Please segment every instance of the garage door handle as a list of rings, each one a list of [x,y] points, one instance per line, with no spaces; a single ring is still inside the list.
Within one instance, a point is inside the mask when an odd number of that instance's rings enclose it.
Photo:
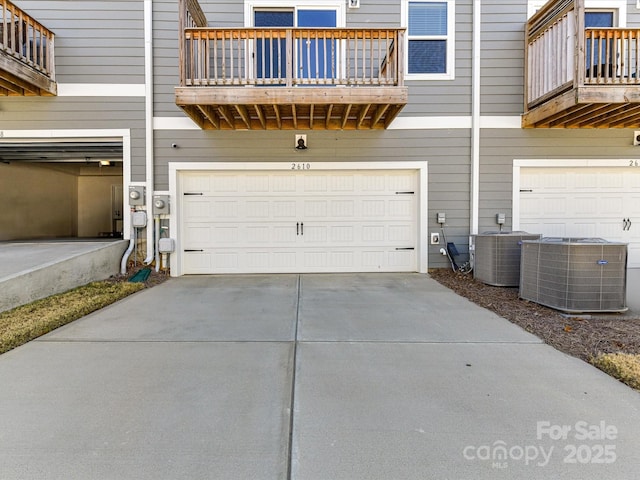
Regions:
[[[300,225],[301,235],[304,235],[304,225],[301,221]]]
[[[623,219],[623,230],[626,231],[630,230],[632,223],[630,219],[631,218],[627,218]]]
[[[416,193],[413,191],[401,191],[399,192],[395,192],[397,196],[398,195],[411,195]]]
[[[190,192],[186,192],[182,195],[187,196],[201,196],[204,194],[202,193]]]
[[[185,249],[184,252],[202,252],[205,250],[201,249]]]
[[[399,247],[394,250],[400,251],[398,250],[414,250],[414,247]]]
[[[299,235],[299,222],[297,222],[296,225],[296,235]]]

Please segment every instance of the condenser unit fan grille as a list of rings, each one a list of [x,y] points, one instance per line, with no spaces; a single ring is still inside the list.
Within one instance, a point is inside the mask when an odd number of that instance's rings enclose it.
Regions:
[[[497,286],[518,287],[520,279],[521,247],[523,240],[539,240],[541,235],[522,232],[487,232],[475,236],[474,278],[487,284]]]
[[[522,246],[520,292],[520,297],[547,306],[570,313],[587,312],[618,312],[627,310],[626,303],[626,276],[627,244],[609,242],[599,239],[544,239],[539,241],[524,241]]]

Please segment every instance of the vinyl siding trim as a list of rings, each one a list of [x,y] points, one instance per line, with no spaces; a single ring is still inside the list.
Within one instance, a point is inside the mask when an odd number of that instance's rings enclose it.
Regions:
[[[387,130],[427,130],[450,129],[472,129],[472,116],[419,116],[417,117],[399,117],[394,120]],[[186,117],[159,117],[154,117],[154,130],[202,130],[192,120]],[[521,129],[521,116],[480,116],[480,129]]]
[[[146,88],[144,84],[79,84],[63,83],[58,85],[58,96],[63,97],[144,97]]]

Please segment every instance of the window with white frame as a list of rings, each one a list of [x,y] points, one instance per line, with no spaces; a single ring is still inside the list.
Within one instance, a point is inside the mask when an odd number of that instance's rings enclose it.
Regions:
[[[454,0],[403,0],[403,24],[407,29],[406,65],[407,79],[453,79],[454,75],[455,42],[454,38],[455,26],[455,5]]]
[[[626,27],[627,5],[627,0],[585,0],[585,10],[606,10],[613,11],[615,16],[614,23],[619,27]],[[529,18],[547,3],[547,0],[528,0],[528,18]]]

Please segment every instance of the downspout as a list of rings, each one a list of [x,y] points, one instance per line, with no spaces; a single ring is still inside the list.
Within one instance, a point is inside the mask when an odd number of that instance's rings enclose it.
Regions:
[[[152,221],[152,217],[154,186],[154,157],[153,153],[154,145],[153,137],[154,133],[153,128],[153,65],[152,18],[153,14],[152,5],[152,0],[144,0],[144,25],[145,59],[145,141],[146,185],[147,229],[146,239],[147,245],[147,256],[144,261],[145,264],[150,264],[154,259],[154,248],[155,244],[154,231],[154,225]]]
[[[133,226],[133,222],[131,218],[133,215],[134,210],[132,207],[129,214],[130,216],[130,224],[131,224],[129,245],[123,256],[121,260],[120,273],[124,276],[127,272],[127,264],[129,257],[134,249],[135,241],[135,227]]]
[[[155,215],[154,227],[155,231],[155,270],[157,273],[160,269],[160,253],[159,249],[160,233],[160,215]]]
[[[470,191],[470,234],[474,235],[478,233],[479,225],[479,194],[480,184],[479,180],[480,158],[480,101],[481,97],[480,93],[481,85],[481,0],[473,0],[473,35],[472,58],[472,115],[471,148]],[[472,245],[472,241],[470,237],[470,248]]]

